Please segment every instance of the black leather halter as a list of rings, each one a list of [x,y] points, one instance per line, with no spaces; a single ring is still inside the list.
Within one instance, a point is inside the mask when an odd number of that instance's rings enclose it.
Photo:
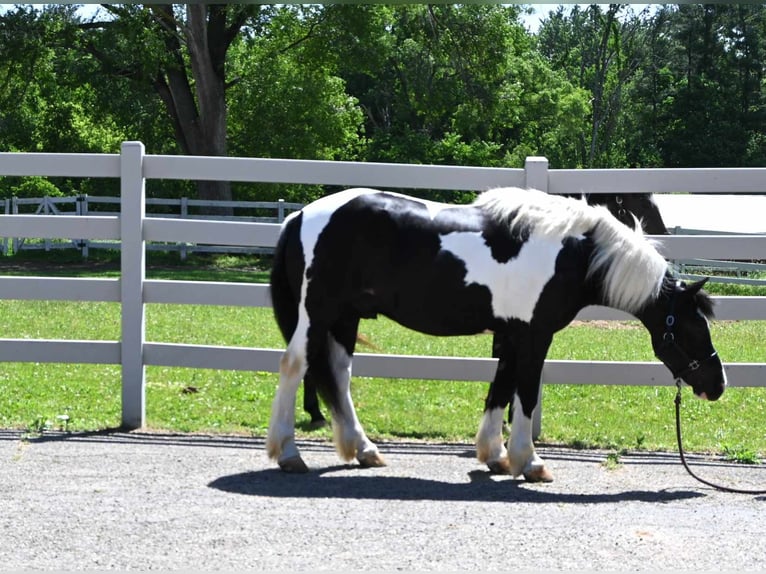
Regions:
[[[701,360],[693,359],[676,343],[673,330],[676,322],[675,309],[674,310],[676,296],[681,290],[679,282],[670,296],[668,311],[665,320],[665,331],[662,342],[655,351],[655,355],[668,367],[676,381],[684,379],[689,374],[697,370],[705,363],[713,359],[717,356],[717,352],[713,351],[709,356]]]
[[[629,227],[633,227],[632,215],[624,208],[623,203],[623,199],[621,195],[615,195],[615,202],[617,206],[617,212],[615,215],[620,221]]]

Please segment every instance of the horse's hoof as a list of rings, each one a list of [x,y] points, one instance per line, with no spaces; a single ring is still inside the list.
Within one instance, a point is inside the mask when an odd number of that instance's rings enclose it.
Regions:
[[[289,473],[309,473],[309,468],[305,463],[300,456],[295,456],[279,461],[278,464],[282,471]]]
[[[325,427],[329,424],[328,423],[326,419],[322,418],[323,419],[317,419],[311,420],[309,424],[308,425],[308,429],[311,430],[317,430]]]
[[[510,461],[506,458],[504,459],[500,459],[486,463],[491,472],[495,474],[511,474]]]
[[[524,472],[524,477],[527,482],[543,482],[548,483],[553,481],[553,475],[544,465],[539,467],[533,468],[528,471]]]
[[[357,456],[357,460],[362,468],[366,468],[381,467],[388,466],[384,458],[376,451],[372,451],[374,452],[362,453]]]

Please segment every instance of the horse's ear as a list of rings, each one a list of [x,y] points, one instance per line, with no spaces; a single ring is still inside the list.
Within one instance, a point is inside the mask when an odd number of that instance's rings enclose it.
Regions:
[[[710,277],[705,277],[700,280],[690,284],[686,287],[686,291],[690,293],[694,294],[700,291],[708,281]]]

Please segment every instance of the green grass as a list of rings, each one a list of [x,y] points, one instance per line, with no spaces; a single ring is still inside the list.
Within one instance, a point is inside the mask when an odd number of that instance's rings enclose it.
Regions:
[[[542,441],[587,447],[673,450],[673,388],[587,385],[548,385],[544,388]],[[277,382],[275,374],[147,366],[147,420],[150,428],[186,432],[208,432],[265,434],[270,405]],[[120,425],[120,370],[118,366],[9,363],[0,365],[0,428],[62,428],[61,415],[67,415],[67,430],[94,430]],[[372,437],[471,441],[476,431],[488,385],[480,383],[357,378],[354,382],[354,397],[362,423]],[[205,306],[149,305],[147,309],[147,339],[152,341],[282,348],[270,309]],[[683,406],[685,441],[688,450],[766,453],[766,389],[730,389],[718,403],[695,401],[687,390]],[[119,305],[110,303],[34,302],[0,301],[4,331],[15,338],[117,339],[119,335]],[[645,331],[629,321],[604,326],[572,325],[556,336],[549,357],[561,359],[654,360]],[[383,352],[456,356],[489,356],[490,336],[438,338],[417,334],[383,319],[363,322],[362,330]],[[756,322],[714,322],[713,334],[722,355],[731,362],[758,361],[758,343],[766,332],[766,323]],[[298,412],[299,429],[308,436],[307,416]],[[329,438],[328,430],[310,433]]]
[[[619,452],[625,449],[675,450],[673,407],[674,388],[585,385],[545,385],[541,442],[612,449]],[[277,378],[273,373],[156,367],[146,367],[147,427],[167,431],[265,434]],[[120,424],[120,370],[118,366],[53,364],[0,363],[0,427],[36,431],[57,428],[73,431],[112,428]],[[354,400],[362,423],[371,437],[463,441],[472,441],[480,418],[487,387],[485,383],[356,378],[353,383]],[[724,453],[734,460],[757,460],[766,453],[766,388],[730,388],[717,403],[695,400],[687,389],[683,404],[685,445],[688,450]],[[284,346],[269,309],[216,306],[148,305],[146,331],[148,341],[280,348]],[[119,338],[119,304],[3,300],[0,305],[4,337],[27,338],[115,340]],[[549,359],[583,359],[641,361],[654,360],[647,333],[637,322],[599,322],[573,324],[555,336]],[[491,344],[490,336],[436,338],[409,331],[385,319],[363,322],[360,330],[384,353],[489,357]],[[721,356],[728,362],[761,362],[766,321],[712,322],[713,337]],[[183,267],[151,262],[148,277],[205,280],[262,281],[267,274],[254,263],[244,269],[224,259],[207,259]],[[329,430],[308,431],[308,418],[300,409],[302,394],[298,393],[298,434],[330,438]],[[102,268],[109,262],[69,269],[67,275],[108,274],[116,271]],[[28,266],[12,272],[31,274]],[[362,347],[360,352],[380,352]]]

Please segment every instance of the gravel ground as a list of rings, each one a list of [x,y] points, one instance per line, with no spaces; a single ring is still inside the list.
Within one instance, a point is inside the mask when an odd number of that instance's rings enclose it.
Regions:
[[[529,484],[503,476],[490,475],[475,459],[471,444],[379,443],[390,466],[368,470],[341,463],[328,443],[308,441],[299,444],[312,471],[306,475],[286,475],[266,459],[263,440],[255,438],[140,433],[55,434],[25,440],[19,431],[0,431],[0,569],[71,570],[97,569],[290,570],[677,570],[763,570],[766,566],[766,497],[721,493],[689,478],[673,453],[634,453],[622,456],[616,469],[603,464],[608,453],[541,446],[538,450],[557,477],[552,484]],[[766,488],[766,467],[734,465],[709,457],[689,456],[697,472],[707,478],[743,488]]]

